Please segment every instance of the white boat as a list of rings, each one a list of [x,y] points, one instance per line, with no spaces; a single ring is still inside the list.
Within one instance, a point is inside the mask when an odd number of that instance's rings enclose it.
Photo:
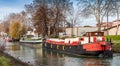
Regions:
[[[19,42],[24,43],[33,43],[31,44],[35,43],[33,44],[38,43],[42,43],[42,38],[34,36],[28,38],[28,36],[24,37],[22,37]]]

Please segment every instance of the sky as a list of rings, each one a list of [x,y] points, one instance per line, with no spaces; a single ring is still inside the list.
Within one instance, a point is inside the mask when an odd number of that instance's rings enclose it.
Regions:
[[[24,10],[25,9],[24,5],[27,4],[32,3],[32,0],[0,0],[0,20],[2,20],[8,15],[10,15],[8,14],[15,12],[13,13],[18,13]]]
[[[24,10],[25,10],[25,9],[24,5],[27,4],[32,3],[33,0],[0,0],[0,20],[4,20],[5,16],[6,17],[11,13],[18,13]],[[88,25],[95,26],[97,22],[96,21],[94,17],[90,18],[85,18],[81,24],[80,23],[81,26]],[[111,20],[112,22],[113,20],[110,19],[112,19],[114,18],[109,19]],[[106,19],[105,20],[106,22]]]

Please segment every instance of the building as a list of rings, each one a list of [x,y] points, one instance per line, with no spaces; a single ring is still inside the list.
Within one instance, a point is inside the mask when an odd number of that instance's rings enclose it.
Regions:
[[[96,27],[76,27],[72,28],[66,28],[66,34],[69,36],[73,36],[71,35],[77,36],[81,36],[85,35],[86,32],[90,32],[97,31],[99,29]]]
[[[103,22],[101,23],[101,27],[105,27],[103,28],[106,29],[117,25],[120,24],[120,20],[114,20],[116,21],[108,22]],[[98,24],[95,25],[98,26]]]
[[[115,26],[114,26],[107,29],[105,29],[103,30],[105,35],[120,35],[120,24]]]
[[[120,35],[120,19],[118,20],[117,20],[110,22],[102,22],[101,24],[101,28],[102,26],[101,31],[105,32],[104,33],[104,35]],[[97,28],[98,24],[97,23],[96,27],[91,26],[93,27],[90,26],[86,27],[78,27],[70,28],[66,28],[66,34],[69,36],[73,36],[71,35],[76,36],[81,36],[85,35],[86,32],[91,32],[98,31],[98,26]]]
[[[116,20],[112,22],[109,22],[107,23],[111,25],[107,28],[102,30],[103,32],[104,30],[104,34],[107,35],[120,35],[120,20]],[[103,24],[102,25],[103,27]],[[107,24],[106,23],[106,25],[107,25]]]

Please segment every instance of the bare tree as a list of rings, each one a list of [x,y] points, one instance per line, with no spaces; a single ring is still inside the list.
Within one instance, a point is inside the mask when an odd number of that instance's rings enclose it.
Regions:
[[[39,34],[42,34],[43,36],[48,35],[52,35],[53,33],[54,36],[57,35],[58,31],[57,27],[58,28],[59,27],[59,23],[63,22],[63,19],[65,15],[63,13],[63,9],[64,11],[63,5],[67,4],[68,5],[69,4],[69,0],[34,0],[33,3],[34,4],[29,5],[28,4],[26,8],[29,9],[27,10],[32,9],[29,11],[32,11],[32,17],[34,26]],[[32,10],[33,9],[35,10]]]
[[[119,6],[120,0],[113,0],[112,3],[113,8],[112,9],[111,13],[115,16],[116,14],[117,18],[115,19],[119,20],[119,16],[120,4]],[[118,30],[119,26],[119,23],[117,23],[116,34],[117,36],[118,34],[119,28]]]
[[[26,13],[23,11],[20,13],[12,13],[7,16],[3,21],[1,24],[2,24],[3,31],[7,33],[8,34],[10,34],[11,30],[10,29],[10,24],[15,21],[19,22],[22,26],[21,27],[21,31],[24,31],[22,32],[21,33],[22,36],[24,32],[25,33],[26,33],[26,29],[28,29],[24,27],[27,26],[26,20],[27,21],[26,17]],[[23,28],[22,29],[22,27],[23,27]]]
[[[120,0],[112,0],[112,5],[111,3],[112,7],[111,12],[113,16],[116,16],[116,19],[119,19],[119,14],[120,6],[119,2],[120,4]]]
[[[10,22],[8,20],[4,20],[1,24],[2,30],[3,32],[8,33],[9,33],[9,28]]]
[[[48,33],[47,30],[48,32],[47,23],[48,25],[48,20],[49,20],[47,16],[48,12],[48,8],[46,6],[42,6],[38,8],[36,12],[33,16],[33,22],[34,26],[36,29],[38,33],[38,34],[42,34],[44,36]]]
[[[72,30],[71,31],[71,36],[73,36],[73,27],[75,26],[79,26],[80,25],[82,20],[81,13],[81,8],[80,7],[76,7],[75,9],[75,7],[71,7],[71,8],[68,12],[67,20],[71,25]]]
[[[79,6],[84,8],[82,10],[82,11],[85,16],[94,15],[96,19],[96,20],[98,23],[98,31],[101,31],[101,23],[106,14],[107,14],[108,10],[109,9],[107,9],[112,2],[111,0],[79,0]]]

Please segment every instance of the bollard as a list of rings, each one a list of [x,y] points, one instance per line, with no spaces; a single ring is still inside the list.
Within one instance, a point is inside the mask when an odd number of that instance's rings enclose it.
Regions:
[[[107,37],[107,41],[108,43],[108,39]]]
[[[110,44],[111,42],[111,37],[110,39]]]
[[[29,60],[28,63],[30,63]]]

